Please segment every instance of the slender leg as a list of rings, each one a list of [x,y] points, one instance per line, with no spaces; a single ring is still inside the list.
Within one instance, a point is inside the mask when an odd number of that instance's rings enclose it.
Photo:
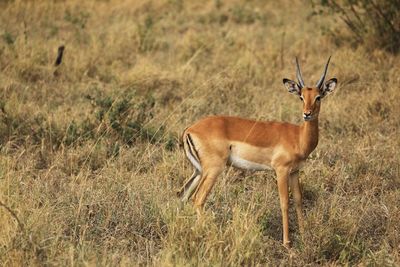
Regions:
[[[188,190],[192,185],[196,177],[200,175],[199,171],[196,168],[190,178],[186,180],[184,184],[177,193],[177,195],[179,198],[183,198],[186,194],[187,195]]]
[[[302,236],[304,233],[304,220],[302,210],[302,195],[299,178],[299,173],[298,171],[296,172],[291,174],[289,180],[290,187],[293,195],[295,204],[298,222],[300,233]]]
[[[194,178],[186,190],[181,199],[182,202],[187,202],[193,194],[198,186],[199,183],[201,178],[201,174],[199,172]]]
[[[279,193],[281,210],[282,214],[283,234],[283,242],[285,247],[290,247],[289,232],[288,210],[289,201],[288,190],[288,180],[289,172],[287,168],[278,168],[276,170],[278,187]]]
[[[213,168],[209,168],[207,172],[203,174],[199,185],[194,195],[194,205],[198,214],[198,216],[201,216],[203,210],[204,204],[211,190],[214,185],[219,174],[223,171],[223,167],[215,167]]]

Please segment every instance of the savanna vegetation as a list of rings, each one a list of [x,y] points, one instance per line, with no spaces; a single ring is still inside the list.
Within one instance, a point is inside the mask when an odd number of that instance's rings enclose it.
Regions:
[[[116,266],[147,266],[328,265],[395,266],[400,264],[400,57],[398,53],[399,1],[372,1],[391,5],[374,7],[363,1],[238,1],[129,0],[13,1],[0,1],[0,263],[5,266]],[[179,136],[184,128],[201,117],[212,114],[236,115],[261,120],[280,120],[301,124],[301,101],[285,90],[281,78],[295,78],[294,57],[299,56],[306,84],[316,82],[329,55],[333,57],[327,78],[338,77],[339,86],[335,93],[323,99],[320,117],[320,142],[301,172],[304,198],[305,234],[300,236],[293,207],[289,210],[293,248],[288,250],[282,246],[282,230],[277,186],[274,172],[247,172],[229,168],[219,179],[208,200],[204,218],[199,222],[191,205],[181,205],[174,193],[191,174],[192,169],[179,146]],[[56,67],[57,48],[65,45],[63,61]],[[390,20],[378,25],[379,10]]]

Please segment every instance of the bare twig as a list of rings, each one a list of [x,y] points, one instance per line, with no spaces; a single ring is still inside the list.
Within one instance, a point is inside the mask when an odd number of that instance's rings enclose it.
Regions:
[[[65,48],[65,47],[66,46],[62,45],[58,47],[58,54],[56,59],[55,64],[56,67],[60,65],[62,62],[63,55]]]
[[[18,225],[22,233],[23,231],[24,233],[24,227],[23,225],[14,211],[2,202],[0,200],[0,206],[4,207],[11,215],[17,222]]]

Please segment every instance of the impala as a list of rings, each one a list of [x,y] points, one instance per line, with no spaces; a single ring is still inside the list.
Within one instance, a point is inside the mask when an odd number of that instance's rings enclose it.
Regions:
[[[226,165],[251,170],[263,170],[272,169],[276,172],[283,226],[283,243],[285,247],[290,247],[288,217],[288,210],[289,198],[288,191],[290,187],[294,198],[300,233],[303,233],[302,196],[298,174],[299,168],[318,144],[318,119],[321,103],[321,99],[334,90],[338,79],[333,78],[325,82],[330,56],[322,75],[314,87],[305,86],[297,58],[296,63],[298,82],[284,78],[283,83],[289,92],[298,96],[303,103],[303,122],[300,126],[284,122],[268,121],[257,121],[238,117],[222,116],[212,116],[202,119],[184,130],[182,137],[185,152],[187,157],[194,167],[193,175],[188,179],[177,194],[183,202],[188,201],[192,195],[195,208],[200,216],[207,197],[216,181]]]

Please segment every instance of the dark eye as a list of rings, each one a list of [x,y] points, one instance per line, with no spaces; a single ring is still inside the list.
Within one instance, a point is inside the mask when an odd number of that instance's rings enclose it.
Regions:
[[[299,96],[300,100],[303,101],[304,100],[302,96]]]
[[[321,99],[320,95],[319,97],[318,95],[315,99],[316,101],[320,101]]]

